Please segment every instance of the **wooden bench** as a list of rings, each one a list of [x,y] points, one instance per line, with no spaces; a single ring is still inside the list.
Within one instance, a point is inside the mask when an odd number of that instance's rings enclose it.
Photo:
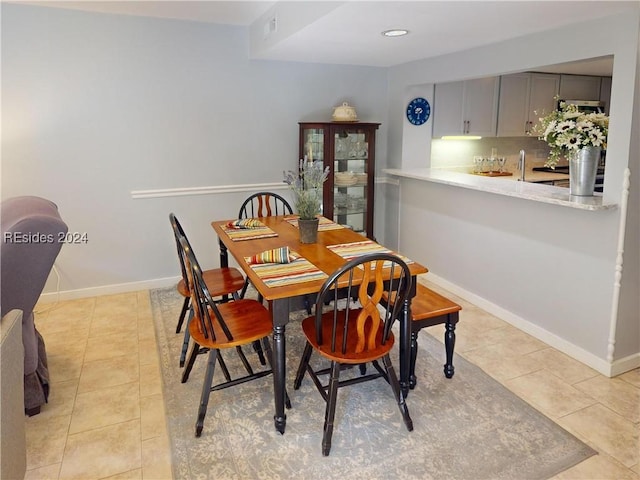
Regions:
[[[445,324],[444,342],[446,355],[446,362],[444,366],[444,374],[446,378],[452,378],[454,374],[453,357],[455,341],[455,328],[459,318],[459,313],[461,306],[423,285],[418,283],[416,287],[416,295],[411,302],[411,316],[412,320],[409,386],[412,390],[416,386],[415,366],[418,350],[417,340],[419,331],[424,328],[440,324]]]

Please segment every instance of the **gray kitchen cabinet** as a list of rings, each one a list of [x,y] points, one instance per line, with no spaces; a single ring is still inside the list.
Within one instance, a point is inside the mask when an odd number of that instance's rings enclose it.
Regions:
[[[560,90],[559,95],[561,100],[586,100],[591,101],[600,99],[601,77],[597,76],[569,75],[567,74],[562,74],[560,80]]]
[[[499,106],[497,132],[497,137],[522,136],[529,135],[540,117],[556,109],[556,101],[554,97],[558,94],[560,82],[560,75],[537,73],[520,73],[502,76],[500,82]]]
[[[433,114],[433,138],[451,135],[477,135],[487,137],[496,136],[499,86],[499,77],[487,77],[473,80],[435,84]]]

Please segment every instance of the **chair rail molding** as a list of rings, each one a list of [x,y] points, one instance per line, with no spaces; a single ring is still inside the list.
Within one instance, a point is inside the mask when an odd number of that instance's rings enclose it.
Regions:
[[[200,195],[213,195],[230,193],[253,192],[264,190],[285,190],[289,187],[283,182],[271,182],[273,183],[239,184],[193,187],[182,187],[139,190],[132,190],[130,193],[132,199],[142,199],[172,197]],[[386,176],[377,177],[375,183],[382,184],[399,185],[399,180]]]
[[[375,182],[377,184],[386,184],[390,185],[399,186],[400,184],[400,180],[386,175],[381,175],[376,177]]]
[[[193,187],[184,187],[157,189],[139,190],[131,190],[131,198],[138,199],[172,197],[198,195],[212,195],[243,192],[253,192],[263,190],[283,190],[289,187],[283,182],[272,183],[242,184]]]

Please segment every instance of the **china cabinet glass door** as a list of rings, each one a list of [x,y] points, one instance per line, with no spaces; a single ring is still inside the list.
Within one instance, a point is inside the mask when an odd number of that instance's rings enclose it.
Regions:
[[[302,129],[301,140],[302,145],[301,158],[307,161],[319,161],[324,162],[325,140],[327,137],[325,130],[322,128],[315,128],[311,127]]]
[[[332,122],[328,123],[300,123],[300,158],[315,161],[322,161],[325,166],[329,166],[331,171],[328,181],[324,184],[323,207],[323,215],[370,238],[373,238],[373,198],[375,163],[375,132],[380,124],[368,123],[347,123]]]

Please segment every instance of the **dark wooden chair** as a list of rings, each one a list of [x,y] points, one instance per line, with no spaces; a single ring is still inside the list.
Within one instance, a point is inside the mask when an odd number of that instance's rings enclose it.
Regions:
[[[304,375],[308,373],[326,403],[326,407],[322,451],[323,455],[329,455],[333,430],[338,388],[382,377],[389,383],[407,429],[413,431],[413,424],[393,366],[389,354],[394,344],[394,336],[391,329],[394,321],[399,315],[400,306],[409,293],[412,281],[409,268],[398,256],[381,253],[361,256],[350,261],[334,272],[325,282],[318,295],[315,305],[315,314],[302,321],[302,328],[307,340],[294,383],[294,389],[299,389]],[[358,365],[362,367],[370,362],[375,366],[375,373],[366,374],[365,368],[360,368],[360,375],[341,381],[340,376],[341,370]],[[330,368],[314,370],[309,362],[314,351],[331,362]],[[400,301],[379,309],[383,293]],[[318,376],[330,374],[328,384],[323,384]],[[328,302],[331,306],[324,308]]]
[[[254,193],[244,201],[238,213],[238,219],[242,219],[280,215],[293,214],[293,209],[286,199],[279,195],[271,192],[263,192]],[[244,286],[240,295],[243,299],[250,282],[247,276]],[[261,295],[257,300],[262,301]]]
[[[194,343],[187,365],[191,365],[203,347],[208,349],[208,359],[195,428],[195,434],[198,438],[202,433],[210,392],[230,387],[271,374],[272,351],[269,340],[273,328],[269,311],[258,300],[242,299],[224,303],[215,303],[205,281],[204,275],[185,237],[181,237],[180,241],[183,249],[191,295],[191,302],[193,309],[193,317],[189,324],[189,330]],[[220,359],[220,350],[234,348],[238,351],[247,372],[244,376],[233,379],[225,372],[225,381],[214,385],[213,380],[216,364]],[[251,344],[256,341],[261,341],[269,364],[268,368],[255,372],[242,353],[241,346]],[[291,408],[287,397],[286,405]]]
[[[245,200],[241,207],[238,215],[238,219],[273,216],[278,215],[282,215],[293,214],[293,209],[286,199],[276,193],[268,192],[259,192],[252,195]],[[311,314],[311,307],[309,297],[305,295],[304,300],[304,304],[308,313]],[[240,297],[244,298],[250,282],[247,276]],[[258,300],[262,302],[262,296],[258,293]]]
[[[243,288],[245,281],[244,277],[238,269],[234,268],[217,268],[207,270],[203,272],[203,277],[212,296],[216,298],[226,295],[231,295],[235,298],[239,298],[239,293]],[[174,235],[181,271],[182,278],[177,285],[177,290],[184,298],[176,329],[176,333],[180,333],[183,324],[187,313],[191,316],[193,312],[191,305],[191,293],[188,286],[187,273],[180,238],[184,237],[187,243],[189,243],[183,228],[174,213],[170,213],[169,217]],[[180,367],[184,366],[187,351],[189,342],[189,331],[187,327],[185,331],[183,344],[180,359]]]

